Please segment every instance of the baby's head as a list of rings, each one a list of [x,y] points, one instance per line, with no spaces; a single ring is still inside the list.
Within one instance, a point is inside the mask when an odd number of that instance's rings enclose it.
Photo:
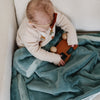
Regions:
[[[54,10],[53,5],[50,0],[31,0],[28,4],[27,6],[26,13],[28,19],[31,24],[36,28],[41,31],[45,31],[48,30],[53,20]]]

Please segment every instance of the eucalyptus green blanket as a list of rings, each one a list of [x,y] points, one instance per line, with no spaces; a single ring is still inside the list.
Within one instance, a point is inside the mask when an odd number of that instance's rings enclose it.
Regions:
[[[45,62],[46,61],[41,61],[35,58],[28,52],[26,48],[21,48],[16,50],[14,55],[12,75],[11,90],[11,100],[81,100],[84,98],[100,91],[100,41],[96,41],[95,37],[99,38],[100,40],[100,34],[94,34],[96,35],[89,34],[91,35],[86,34],[88,35],[79,35],[78,42],[79,40],[79,47],[73,52],[71,57],[70,59],[64,66],[60,67],[57,66],[51,63]],[[61,29],[57,34],[56,38],[43,48],[47,50],[49,50],[50,46],[55,45],[59,39],[59,38],[63,32]],[[84,36],[90,37],[88,39],[84,38]]]

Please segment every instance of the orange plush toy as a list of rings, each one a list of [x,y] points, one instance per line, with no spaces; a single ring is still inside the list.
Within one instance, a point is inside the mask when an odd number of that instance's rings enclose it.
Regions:
[[[68,61],[71,56],[71,53],[75,50],[77,50],[75,49],[79,46],[78,45],[74,45],[74,47],[70,46],[68,46],[67,39],[67,33],[63,33],[62,36],[62,40],[58,43],[56,47],[52,46],[50,49],[51,52],[57,53],[61,55],[62,55],[62,59],[66,62]]]

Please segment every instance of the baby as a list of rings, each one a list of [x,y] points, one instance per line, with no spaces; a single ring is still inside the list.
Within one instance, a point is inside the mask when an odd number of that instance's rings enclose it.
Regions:
[[[68,45],[73,45],[71,46],[78,44],[77,38],[76,31],[72,24],[71,23],[68,19],[68,18],[58,11],[54,9],[53,5],[50,0],[31,0],[28,4],[26,10],[26,15],[19,28],[17,34],[17,39],[16,37],[18,47],[23,47],[27,48],[28,51],[35,57],[41,60],[50,62],[55,64],[59,66],[63,66],[65,63],[61,57],[61,55],[50,52],[47,51],[41,48],[42,47],[49,43],[54,37],[55,35],[55,27],[56,25],[61,27],[65,32],[68,32],[68,37],[67,39]]]

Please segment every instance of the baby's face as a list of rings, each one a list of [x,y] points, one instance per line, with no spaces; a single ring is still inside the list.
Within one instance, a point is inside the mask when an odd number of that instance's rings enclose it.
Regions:
[[[33,25],[37,28],[35,29],[38,29],[40,31],[45,32],[49,29],[53,19],[53,15],[52,13],[52,18],[50,18],[50,16],[45,13],[41,12],[39,13],[37,13],[36,16],[37,23]]]

